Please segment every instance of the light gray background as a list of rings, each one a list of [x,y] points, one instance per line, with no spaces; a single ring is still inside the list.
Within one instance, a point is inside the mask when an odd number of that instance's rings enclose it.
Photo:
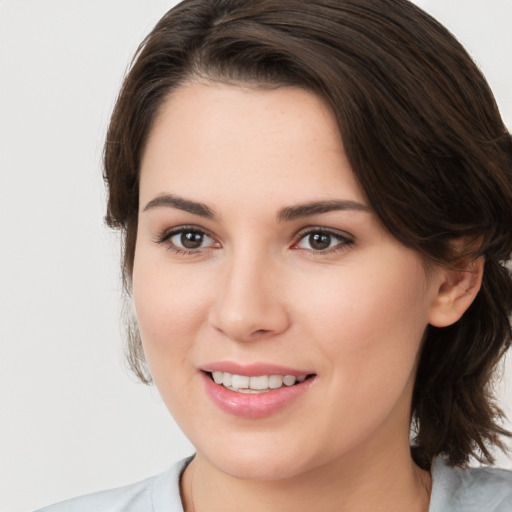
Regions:
[[[0,454],[0,511],[21,512],[74,495],[123,484],[149,476],[191,452],[192,448],[173,422],[154,389],[137,384],[125,369],[119,323],[120,287],[117,238],[102,225],[105,199],[100,169],[101,151],[106,125],[123,74],[138,43],[173,2],[161,0],[0,0]],[[419,4],[444,22],[463,42],[482,67],[492,85],[509,129],[512,125],[512,0],[417,0]],[[512,414],[512,370],[509,358],[506,382],[500,392],[503,403]],[[501,457],[500,464],[512,467],[512,458]]]

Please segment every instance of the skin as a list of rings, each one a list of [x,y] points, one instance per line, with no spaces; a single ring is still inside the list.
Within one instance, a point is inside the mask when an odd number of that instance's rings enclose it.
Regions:
[[[434,268],[427,277],[419,256],[392,237],[375,216],[347,161],[336,122],[326,105],[313,94],[298,88],[286,87],[268,91],[213,83],[190,82],[173,92],[152,128],[141,164],[140,208],[133,276],[133,291],[145,353],[154,381],[172,415],[198,451],[182,478],[182,494],[186,510],[307,511],[428,510],[430,476],[415,465],[409,451],[410,406],[418,353],[427,323],[444,326],[456,320],[471,301],[462,277]],[[244,363],[267,362],[315,372],[316,376],[308,391],[280,412],[260,419],[241,418],[220,410],[206,395],[199,367],[218,360]],[[342,200],[359,206],[278,221],[279,211],[310,202]],[[201,247],[188,253],[179,252],[181,236],[164,239],[173,228],[191,226],[204,233]],[[155,198],[170,195],[206,205],[214,217],[209,218]],[[314,250],[308,233],[323,228],[333,232],[327,250]]]

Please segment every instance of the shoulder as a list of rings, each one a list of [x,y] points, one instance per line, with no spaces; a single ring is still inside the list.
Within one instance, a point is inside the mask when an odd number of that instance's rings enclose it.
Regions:
[[[448,466],[442,458],[436,458],[433,464],[432,471],[433,485],[430,512],[510,512],[512,508],[512,471],[486,467],[462,469]]]
[[[192,458],[187,458],[176,463],[163,473],[133,484],[113,489],[97,492],[74,498],[41,509],[36,512],[158,512],[164,511],[171,512],[183,512],[179,489],[179,481],[182,473]]]

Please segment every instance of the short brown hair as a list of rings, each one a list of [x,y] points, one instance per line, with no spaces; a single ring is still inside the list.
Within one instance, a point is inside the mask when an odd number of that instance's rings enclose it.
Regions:
[[[472,454],[482,461],[492,461],[490,445],[503,446],[500,436],[508,433],[498,424],[503,414],[493,401],[491,381],[496,365],[511,341],[512,280],[506,265],[512,251],[512,140],[502,121],[492,94],[480,71],[454,37],[436,21],[407,0],[186,0],[169,11],[142,43],[124,83],[113,114],[105,147],[104,174],[109,190],[107,223],[124,231],[123,273],[126,290],[130,293],[137,226],[139,169],[142,152],[157,113],[171,91],[185,82],[195,78],[265,87],[293,85],[308,89],[324,99],[336,117],[348,159],[375,212],[394,237],[423,256],[426,262],[448,266],[482,256],[486,258],[482,287],[475,300],[459,321],[447,328],[428,327],[420,358],[412,404],[412,415],[416,429],[415,461],[427,469],[433,457],[444,453],[452,464],[463,465]],[[150,382],[137,329],[129,334],[128,353],[130,365],[143,381]]]

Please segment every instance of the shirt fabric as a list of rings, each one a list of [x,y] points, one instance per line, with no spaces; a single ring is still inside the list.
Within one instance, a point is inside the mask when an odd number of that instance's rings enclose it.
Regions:
[[[476,468],[464,469],[449,467],[442,458],[435,458],[432,467],[432,479],[433,485],[429,512],[512,512],[512,471],[489,468]],[[163,473],[134,484],[119,488],[98,492],[69,500],[41,509],[38,512],[184,512],[180,496],[179,485],[181,475],[193,457],[189,457],[176,463]]]

